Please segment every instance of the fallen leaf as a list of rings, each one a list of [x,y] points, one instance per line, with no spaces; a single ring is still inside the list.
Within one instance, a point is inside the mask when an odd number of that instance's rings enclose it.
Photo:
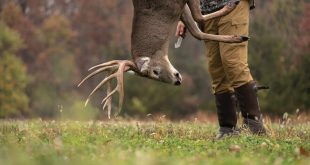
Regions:
[[[267,143],[265,142],[263,142],[263,144],[262,142],[260,146],[264,148],[265,147],[267,147]]]
[[[231,145],[229,149],[230,152],[240,152],[241,148],[240,146],[236,145]]]
[[[302,147],[299,148],[299,153],[304,156],[308,157],[309,156],[309,152],[305,149]]]

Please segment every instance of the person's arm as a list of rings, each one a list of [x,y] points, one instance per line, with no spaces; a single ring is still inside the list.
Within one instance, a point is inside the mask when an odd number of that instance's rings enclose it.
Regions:
[[[203,33],[199,28],[193,18],[190,10],[188,6],[189,5],[185,5],[184,11],[182,14],[181,19],[183,23],[181,23],[179,22],[177,26],[176,36],[179,36],[184,33],[184,28],[186,27],[189,31],[196,39],[203,40],[209,40],[222,42],[231,43],[238,43],[243,42],[248,40],[249,38],[245,36],[229,35],[216,35]]]
[[[231,0],[221,9],[217,11],[204,15],[202,15],[200,7],[200,0],[188,0],[188,2],[187,3],[192,14],[193,19],[197,22],[199,23],[204,22],[211,19],[226,15],[228,14],[236,8],[240,1],[241,0]]]
[[[178,37],[182,36],[184,38],[186,33],[186,29],[185,24],[181,21],[179,21],[177,25],[176,33],[175,36]]]

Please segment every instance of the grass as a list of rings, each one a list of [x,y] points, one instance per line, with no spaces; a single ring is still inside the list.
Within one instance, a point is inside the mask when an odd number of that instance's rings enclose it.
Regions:
[[[0,121],[0,165],[6,165],[21,164],[25,165],[29,164],[45,164],[43,165],[55,164],[59,165],[66,164],[139,164],[143,165],[152,164],[217,164],[215,165],[225,164],[309,164],[310,160],[309,156],[310,146],[310,122],[273,124],[269,124],[271,136],[256,136],[252,135],[246,131],[243,131],[241,136],[228,138],[218,141],[213,140],[217,130],[216,124],[193,122],[182,122],[178,123],[166,122],[152,122],[118,121],[103,122],[95,121],[86,122],[68,121],[51,121],[33,120],[31,121]]]

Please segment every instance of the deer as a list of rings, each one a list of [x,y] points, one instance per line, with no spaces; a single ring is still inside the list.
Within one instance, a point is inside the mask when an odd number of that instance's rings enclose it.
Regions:
[[[174,67],[169,60],[168,55],[169,43],[176,24],[180,19],[184,22],[189,32],[198,40],[209,40],[228,43],[238,43],[246,41],[250,38],[246,36],[230,35],[214,35],[201,32],[197,24],[208,20],[228,14],[235,9],[239,2],[239,0],[231,0],[220,10],[209,14],[201,15],[200,0],[132,0],[134,8],[134,13],[132,25],[131,44],[131,50],[132,60],[113,60],[93,66],[88,70],[92,72],[88,75],[79,83],[79,87],[87,80],[96,75],[103,72],[108,72],[107,76],[95,87],[89,95],[85,103],[86,106],[91,96],[103,86],[106,85],[106,95],[101,102],[103,111],[107,108],[108,112],[108,116],[110,119],[112,102],[112,95],[118,92],[118,110],[115,115],[120,113],[123,104],[124,96],[124,79],[123,77],[125,72],[132,72],[139,76],[174,85],[181,85],[182,80],[182,76]],[[116,79],[116,86],[112,91],[111,84],[112,79]]]

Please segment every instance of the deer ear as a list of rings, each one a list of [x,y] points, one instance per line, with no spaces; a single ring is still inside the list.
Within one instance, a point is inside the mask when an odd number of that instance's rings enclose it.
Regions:
[[[141,73],[145,73],[143,74],[147,73],[149,67],[150,59],[149,57],[140,57],[142,58],[138,58],[136,61],[137,66]]]

